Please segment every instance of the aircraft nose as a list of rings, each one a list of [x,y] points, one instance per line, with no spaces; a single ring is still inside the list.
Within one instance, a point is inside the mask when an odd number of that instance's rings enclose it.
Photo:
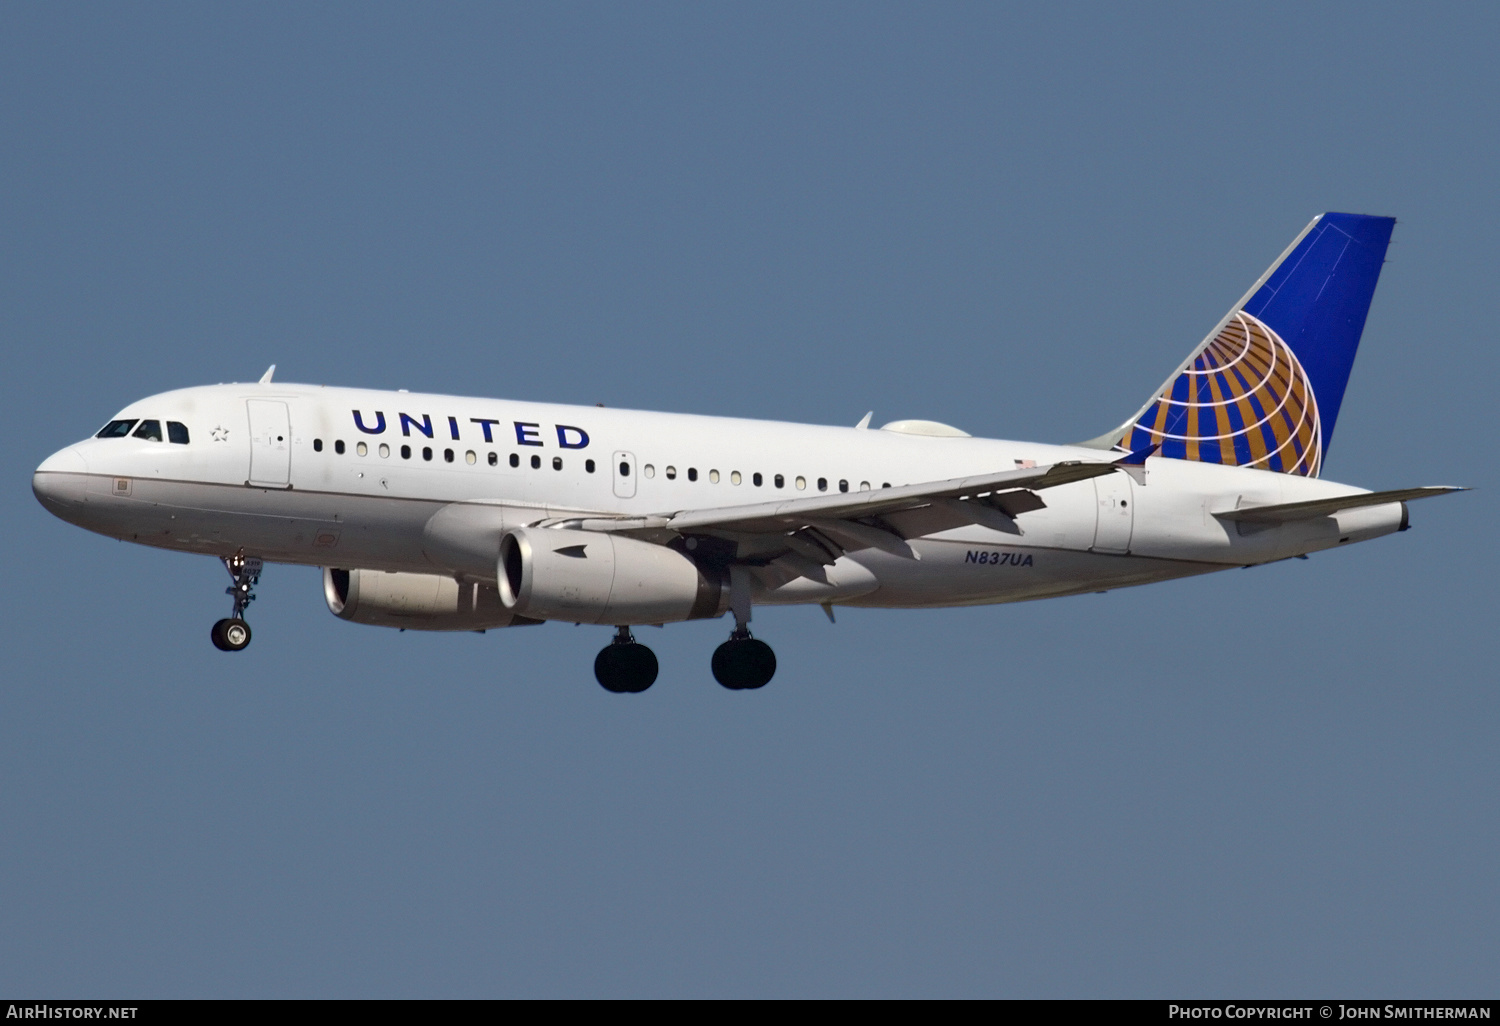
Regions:
[[[74,446],[59,451],[46,459],[33,473],[33,491],[40,503],[51,511],[60,515],[60,511],[86,502],[89,466],[83,455]]]

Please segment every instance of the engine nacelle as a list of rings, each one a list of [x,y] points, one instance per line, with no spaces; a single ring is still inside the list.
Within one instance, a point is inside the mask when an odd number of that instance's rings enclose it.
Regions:
[[[721,616],[729,604],[728,574],[703,571],[686,553],[660,545],[607,533],[543,528],[517,528],[506,533],[501,540],[498,575],[500,598],[505,607],[527,617],[590,624],[645,625]]]
[[[472,583],[461,584],[453,578],[436,575],[325,568],[323,572],[325,599],[330,611],[340,618],[362,624],[418,630],[447,631],[476,631],[537,622],[517,614],[503,605],[496,589],[492,586]]]

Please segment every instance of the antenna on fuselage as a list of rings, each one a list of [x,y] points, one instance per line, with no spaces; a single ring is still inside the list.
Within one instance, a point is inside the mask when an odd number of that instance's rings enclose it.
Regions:
[[[261,377],[258,383],[263,384],[267,384],[272,383],[273,376],[277,366],[273,363]]]

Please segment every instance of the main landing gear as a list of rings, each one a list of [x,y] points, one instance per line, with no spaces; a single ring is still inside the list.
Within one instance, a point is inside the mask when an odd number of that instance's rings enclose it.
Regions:
[[[714,677],[724,687],[731,690],[759,689],[770,681],[776,672],[776,658],[772,649],[767,643],[752,637],[747,626],[738,626],[730,638],[716,649],[712,657],[711,666]]]
[[[251,630],[244,618],[245,609],[254,599],[252,588],[257,583],[263,567],[263,560],[253,557],[245,557],[242,550],[231,557],[223,557],[222,562],[234,582],[225,592],[233,597],[233,609],[231,617],[217,621],[210,632],[214,646],[222,651],[237,652],[247,647],[251,639]]]
[[[769,645],[752,637],[748,625],[751,614],[749,573],[739,567],[731,567],[731,607],[736,625],[728,640],[715,649],[711,662],[713,676],[725,688],[731,690],[749,690],[761,688],[771,680],[776,670],[776,656]],[[650,687],[658,675],[658,660],[649,648],[636,642],[629,626],[621,625],[610,645],[600,651],[595,661],[595,677],[606,690],[616,693],[639,693]]]
[[[639,693],[648,689],[657,678],[659,669],[658,659],[650,648],[637,642],[628,626],[620,626],[613,641],[598,653],[594,666],[596,680],[607,690],[614,693]],[[711,663],[713,675],[721,685],[730,690],[749,690],[761,688],[772,679],[776,670],[776,657],[768,644],[752,637],[747,628],[737,628],[729,639],[715,650]],[[226,620],[220,624],[243,623],[237,620]]]
[[[750,575],[744,567],[729,567],[729,608],[735,617],[735,627],[724,644],[715,649],[711,664],[715,679],[731,691],[750,691],[768,684],[775,675],[775,654],[765,642],[750,636]],[[615,628],[615,638],[594,659],[594,675],[607,692],[623,693],[639,693],[654,684],[657,667],[655,652],[638,642],[626,624]]]
[[[617,634],[610,644],[598,653],[594,666],[596,679],[606,690],[616,693],[640,693],[650,687],[657,677],[659,669],[658,660],[650,648],[636,642],[628,625],[617,627]]]
[[[734,565],[730,570],[730,609],[736,623],[729,639],[716,649],[711,660],[711,666],[714,677],[724,688],[731,690],[749,690],[761,688],[773,678],[776,668],[776,657],[768,644],[752,637],[748,625],[752,616],[751,581],[748,569]]]

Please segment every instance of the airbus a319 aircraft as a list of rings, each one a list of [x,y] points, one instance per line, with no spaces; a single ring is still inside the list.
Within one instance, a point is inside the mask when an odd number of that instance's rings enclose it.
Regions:
[[[630,628],[732,614],[734,630],[712,655],[712,673],[726,689],[757,689],[773,678],[776,656],[749,628],[754,605],[814,604],[902,608],[1000,603],[1094,592],[1281,560],[1406,530],[1410,500],[1461,489],[1423,486],[1376,492],[1319,479],[1393,226],[1393,218],[1327,213],[1313,220],[1136,413],[1112,431],[1073,446],[985,439],[924,419],[838,427],[280,383],[273,380],[173,390],[129,404],[92,437],[58,451],[35,470],[33,492],[56,517],[110,537],[221,558],[232,578],[233,613],[212,626],[213,644],[232,653],[250,643],[245,613],[264,561],[321,566],[327,608],[345,621],[403,629],[479,631],[551,621],[614,626],[616,634],[595,660],[596,678],[610,692],[641,692],[656,680],[658,660]]]

